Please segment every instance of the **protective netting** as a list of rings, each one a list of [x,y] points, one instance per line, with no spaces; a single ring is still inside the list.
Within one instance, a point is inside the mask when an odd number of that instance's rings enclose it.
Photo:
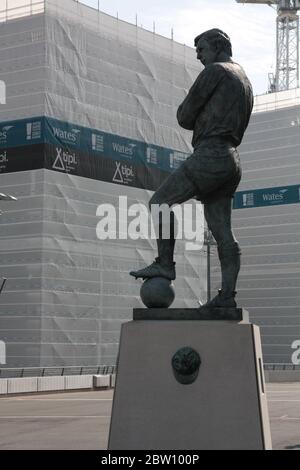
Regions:
[[[176,122],[176,109],[199,70],[193,50],[69,0],[57,1],[48,0],[46,4],[46,12],[3,23],[0,30],[0,79],[7,82],[7,104],[0,107],[0,190],[18,197],[18,202],[2,204],[1,231],[1,275],[9,279],[0,298],[0,339],[7,343],[7,367],[36,366],[114,364],[117,356],[120,324],[132,318],[132,308],[142,306],[139,297],[139,284],[129,277],[128,271],[154,260],[154,240],[98,240],[96,230],[98,220],[96,213],[99,203],[110,203],[117,208],[119,196],[127,196],[130,203],[147,201],[161,178],[178,166],[190,150],[190,133],[182,131]],[[206,299],[205,251],[186,251],[184,242],[177,242],[176,306],[197,306],[197,298]]]
[[[300,135],[299,131],[300,119],[300,106],[291,106],[291,99],[294,95],[297,105],[296,92],[291,91],[268,95],[264,99],[270,111],[263,111],[253,114],[243,143],[240,148],[243,176],[235,202],[236,210],[233,211],[233,221],[236,235],[242,247],[242,267],[238,282],[238,303],[249,310],[251,321],[261,327],[264,361],[268,363],[299,363],[300,329],[299,311],[300,307],[300,233],[299,229],[300,215]],[[215,258],[213,265],[214,288],[218,286],[218,262]],[[264,101],[262,96],[257,102],[257,106],[262,105]],[[290,106],[286,108],[287,99]]]
[[[45,170],[38,170],[0,175],[2,190],[16,195],[20,199],[8,208],[7,202],[1,220],[1,274],[9,279],[1,298],[1,339],[7,343],[8,365],[12,366],[96,364],[100,362],[107,364],[114,363],[117,353],[120,324],[132,317],[132,308],[141,306],[139,295],[140,284],[129,277],[128,270],[141,267],[153,259],[154,242],[147,240],[100,241],[96,235],[96,227],[99,219],[96,215],[97,206],[102,202],[118,205],[118,186],[107,183]],[[183,243],[178,241],[176,258],[178,278],[175,282],[177,298],[175,305],[193,307],[199,295],[203,300],[205,289],[205,264],[199,252],[186,252]],[[127,195],[129,203],[147,201],[147,192],[130,188],[122,187],[122,196]]]
[[[0,23],[15,19],[21,18],[26,16],[30,16],[36,14],[43,13],[45,9],[45,0],[0,0]]]

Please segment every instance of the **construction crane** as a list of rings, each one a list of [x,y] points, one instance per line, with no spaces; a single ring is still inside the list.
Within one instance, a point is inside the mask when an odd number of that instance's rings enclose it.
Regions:
[[[276,41],[276,71],[275,76],[269,73],[269,92],[274,92],[286,90],[299,87],[299,17],[297,13],[300,8],[300,0],[236,0],[237,3],[241,3],[264,4],[277,7],[277,18],[276,22],[277,26]]]

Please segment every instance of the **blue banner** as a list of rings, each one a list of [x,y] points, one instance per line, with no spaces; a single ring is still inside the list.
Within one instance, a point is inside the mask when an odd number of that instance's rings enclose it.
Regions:
[[[46,117],[38,117],[34,118],[8,122],[0,124],[0,149],[7,149],[43,143],[52,145],[63,149],[69,153],[75,152],[79,152],[90,157],[110,159],[126,164],[141,165],[148,168],[156,168],[163,171],[170,172],[178,167],[188,156],[188,154],[170,149],[107,133],[94,129],[87,128],[69,123]]]
[[[185,153],[112,134],[46,117],[37,117],[33,118],[0,123],[0,172],[22,171],[26,169],[41,168],[47,168],[59,171],[120,184],[155,190],[168,174],[178,167],[189,155]],[[300,185],[295,185],[236,192],[232,207],[236,209],[300,203]]]
[[[287,186],[244,191],[236,193],[234,198],[233,205],[233,209],[239,209],[279,205],[300,203],[300,184],[298,185]]]
[[[36,117],[38,118],[26,119],[2,123],[0,123],[0,149],[6,149],[16,147],[22,147],[28,145],[40,144],[44,142],[44,118]]]

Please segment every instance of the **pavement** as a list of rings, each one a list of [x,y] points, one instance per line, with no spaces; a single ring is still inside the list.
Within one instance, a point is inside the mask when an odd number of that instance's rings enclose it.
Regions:
[[[91,391],[0,397],[0,450],[103,450],[107,448],[108,437],[113,395],[113,391]],[[274,383],[267,385],[267,393],[273,445],[273,449],[281,449],[300,450],[300,383]]]

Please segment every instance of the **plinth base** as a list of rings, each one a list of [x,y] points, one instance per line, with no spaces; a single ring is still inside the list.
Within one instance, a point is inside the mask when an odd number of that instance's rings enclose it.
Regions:
[[[145,308],[133,309],[133,320],[170,320],[174,321],[179,320],[212,320],[243,321],[249,321],[249,317],[248,313],[245,309],[237,308],[214,308],[202,307],[200,308],[160,308]]]
[[[119,355],[119,360],[110,431],[109,450],[172,450],[271,449],[271,441],[263,372],[259,328],[248,323],[232,321],[181,320],[140,320],[127,323],[122,326]],[[177,379],[172,366],[172,359],[179,350],[186,347],[194,349],[200,357],[201,363],[198,375],[195,381],[189,384],[182,384]],[[166,309],[169,315],[173,309]]]

